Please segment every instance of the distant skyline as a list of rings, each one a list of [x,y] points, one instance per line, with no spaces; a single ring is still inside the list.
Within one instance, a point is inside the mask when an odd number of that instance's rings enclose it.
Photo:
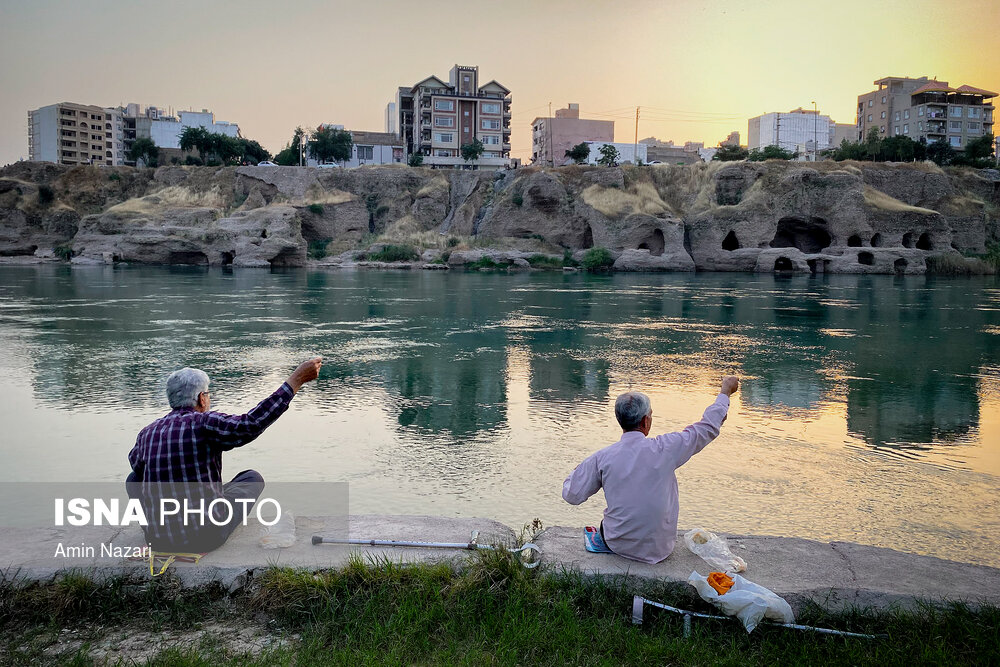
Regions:
[[[0,0],[0,166],[27,157],[27,110],[64,101],[111,106],[132,102],[175,109],[211,109],[218,119],[239,123],[242,133],[277,153],[290,139],[295,127],[334,123],[356,130],[383,131],[385,110],[399,85],[411,85],[431,74],[445,78],[453,64],[479,65],[482,81],[497,80],[512,91],[512,156],[530,161],[532,120],[576,101],[583,117],[615,120],[616,141],[633,142],[635,107],[641,107],[638,136],[713,146],[737,129],[745,145],[748,117],[815,104],[838,123],[854,123],[857,96],[874,88],[872,81],[887,76],[929,76],[1000,92],[997,27],[1000,23],[1000,3],[995,0],[913,0],[814,2],[808,0],[603,2],[595,0],[422,2],[216,1],[133,2],[45,0]]]

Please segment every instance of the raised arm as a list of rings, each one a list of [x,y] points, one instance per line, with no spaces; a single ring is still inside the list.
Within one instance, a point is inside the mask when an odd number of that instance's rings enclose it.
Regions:
[[[562,494],[564,500],[573,505],[580,505],[601,488],[601,479],[597,463],[596,453],[587,458],[573,470],[564,482]]]
[[[676,458],[675,466],[679,467],[685,463],[695,454],[699,452],[720,434],[721,427],[727,416],[730,403],[730,396],[739,389],[739,379],[733,376],[728,376],[723,379],[720,393],[713,404],[706,409],[700,421],[690,425],[678,434],[671,434],[657,437],[667,439],[668,451],[672,452]]]

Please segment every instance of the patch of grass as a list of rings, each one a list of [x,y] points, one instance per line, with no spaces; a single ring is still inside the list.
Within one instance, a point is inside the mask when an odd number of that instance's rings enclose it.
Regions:
[[[420,254],[414,247],[407,245],[386,245],[380,250],[376,252],[367,253],[363,256],[369,261],[388,262],[399,262],[414,261],[420,258]]]
[[[458,238],[454,237],[449,237],[446,244],[448,248],[453,248],[458,245],[459,245],[460,241]]]
[[[934,275],[949,276],[989,275],[996,272],[997,266],[979,257],[967,257],[952,253],[926,257],[927,272]]]
[[[38,200],[41,205],[46,206],[52,203],[55,198],[55,192],[48,184],[41,184],[38,189]]]
[[[515,191],[512,195],[512,202],[515,206],[520,207],[523,205],[523,194],[519,191]]]
[[[997,664],[1000,659],[1000,608],[986,605],[976,610],[959,604],[946,607],[920,606],[911,611],[829,613],[810,605],[797,616],[800,623],[856,632],[887,635],[873,640],[813,634],[763,625],[749,636],[737,621],[693,620],[691,637],[683,637],[681,617],[647,606],[642,627],[629,623],[633,595],[637,594],[688,610],[715,612],[686,585],[619,577],[592,577],[573,571],[528,571],[506,552],[475,553],[462,568],[447,563],[405,566],[385,558],[367,560],[355,555],[344,568],[317,572],[271,568],[256,576],[252,586],[229,596],[221,587],[181,590],[173,579],[115,579],[99,585],[80,576],[28,587],[0,584],[0,655],[17,656],[16,663],[54,662],[45,645],[59,641],[59,629],[78,628],[90,642],[63,660],[90,665],[89,649],[102,636],[122,635],[126,629],[190,627],[218,620],[233,626],[266,623],[276,637],[297,636],[295,645],[275,645],[259,655],[228,652],[217,641],[152,652],[154,665],[249,664],[529,664],[834,665]]]
[[[319,260],[327,256],[327,249],[332,239],[316,239],[309,242],[307,248],[307,256],[311,259]]]
[[[324,211],[324,208],[322,204],[314,203],[308,205],[308,210],[315,215],[322,215]]]
[[[554,270],[559,270],[564,266],[564,262],[562,258],[539,254],[528,256],[527,260],[530,265],[534,268]]]
[[[608,249],[600,247],[595,247],[588,249],[582,260],[581,265],[587,271],[592,272],[607,271],[614,265],[614,258]]]
[[[60,245],[52,249],[55,255],[64,261],[68,261],[74,256],[72,245],[66,244]]]
[[[901,212],[910,212],[930,214],[934,214],[935,211],[919,207],[909,205],[869,186],[864,186],[864,199],[866,204],[875,208],[888,211]]]
[[[499,270],[508,268],[511,264],[507,263],[498,263],[486,255],[475,261],[465,264],[464,267],[469,270],[478,270],[482,269],[491,270]]]
[[[120,174],[116,172],[113,172],[108,175],[108,180],[111,181],[119,181],[122,179],[121,178]]]
[[[579,267],[580,263],[573,256],[572,252],[568,249],[564,252],[563,263],[563,267]]]

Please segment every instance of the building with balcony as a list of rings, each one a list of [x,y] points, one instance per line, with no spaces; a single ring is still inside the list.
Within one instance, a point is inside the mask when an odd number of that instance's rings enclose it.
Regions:
[[[572,160],[566,157],[566,152],[582,142],[614,143],[614,121],[581,119],[580,115],[579,104],[569,103],[567,107],[556,111],[554,117],[536,117],[532,122],[532,163],[550,166],[561,165]]]
[[[995,108],[991,101],[998,94],[966,84],[953,89],[947,82],[928,78],[886,77],[875,81],[876,90],[858,96],[856,127],[856,141],[862,141],[871,129],[876,128],[882,136],[906,136],[916,141],[922,138],[929,143],[944,140],[957,149],[965,148],[969,140],[993,133]]]
[[[433,75],[409,87],[399,87],[396,99],[399,133],[408,156],[417,153],[424,154],[423,165],[435,168],[467,167],[482,169],[506,168],[509,164],[511,126],[511,91],[493,79],[480,86],[478,66],[454,65],[446,82]],[[461,156],[461,147],[476,139],[483,142],[485,149],[480,159],[468,164]]]
[[[117,110],[68,102],[63,102],[28,111],[28,136],[29,160],[71,165],[93,164],[116,165],[123,164],[124,152],[121,140],[121,117]]]

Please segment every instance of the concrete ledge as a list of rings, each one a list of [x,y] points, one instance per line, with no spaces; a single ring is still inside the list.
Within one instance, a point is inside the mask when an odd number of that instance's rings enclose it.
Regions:
[[[811,601],[825,608],[910,606],[919,599],[934,602],[956,601],[1000,605],[1000,569],[967,564],[844,542],[825,543],[802,539],[746,535],[726,535],[733,551],[747,561],[746,577],[783,595],[796,609]],[[344,538],[343,517],[296,517],[296,542],[290,548],[264,549],[259,545],[266,528],[255,523],[236,531],[225,546],[205,556],[199,564],[175,563],[170,570],[184,587],[218,583],[232,590],[242,587],[259,571],[275,565],[313,570],[344,567],[351,555],[408,563],[463,562],[469,555],[468,550],[429,548],[377,547],[354,545],[312,545],[312,534]],[[145,544],[139,528],[81,528],[6,529],[0,544],[0,573],[26,581],[47,581],[66,571],[81,571],[100,580],[124,574],[148,575],[146,561],[100,556],[100,543],[112,543],[117,547],[138,547]],[[705,575],[711,568],[686,548],[680,533],[674,553],[661,563],[651,565],[608,554],[586,553],[582,528],[556,526],[541,533],[534,541],[542,550],[542,565],[551,570],[563,568],[594,575],[619,575],[670,582],[685,582],[692,569]],[[347,529],[350,538],[468,543],[473,529],[480,532],[479,543],[513,545],[517,539],[514,530],[494,520],[417,516],[351,515]],[[54,550],[59,541],[68,546],[98,546],[96,557],[55,558]]]

